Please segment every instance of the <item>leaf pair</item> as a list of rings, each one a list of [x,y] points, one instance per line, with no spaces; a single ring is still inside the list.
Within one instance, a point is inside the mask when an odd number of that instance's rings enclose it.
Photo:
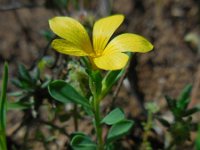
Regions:
[[[125,135],[129,132],[134,123],[132,120],[127,120],[125,117],[124,113],[118,108],[117,108],[112,111],[106,116],[102,119],[101,123],[104,123],[108,125],[111,125],[111,127],[107,135],[106,142],[107,146],[108,145],[113,142]]]
[[[106,149],[109,149],[112,145],[113,142],[120,138],[128,133],[133,125],[134,121],[125,119],[125,116],[123,112],[118,108],[117,108],[112,111],[106,116],[102,119],[101,123],[103,124],[104,123],[108,125],[111,125],[111,127],[107,135],[106,142],[105,140],[105,145]],[[93,142],[90,137],[82,133],[75,133],[71,141],[71,146],[72,146],[74,150],[96,150],[97,146],[96,143]]]

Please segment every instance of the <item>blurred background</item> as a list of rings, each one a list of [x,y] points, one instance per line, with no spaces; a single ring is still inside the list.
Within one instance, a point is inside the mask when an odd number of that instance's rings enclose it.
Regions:
[[[48,55],[53,56],[55,55],[49,45],[52,36],[48,24],[48,20],[55,16],[68,16],[73,17],[81,22],[91,31],[94,21],[99,18],[113,14],[125,14],[125,21],[119,29],[116,34],[123,32],[129,32],[141,35],[148,39],[154,46],[154,50],[149,53],[143,54],[135,54],[130,65],[127,76],[115,100],[116,104],[124,108],[127,115],[137,119],[141,112],[145,102],[152,101],[156,102],[161,109],[160,113],[164,116],[170,117],[166,108],[166,103],[164,99],[164,95],[169,95],[172,97],[177,97],[181,90],[188,84],[193,84],[193,89],[191,95],[192,102],[190,107],[195,106],[200,101],[200,40],[200,0],[0,0],[0,72],[2,76],[3,65],[6,60],[9,63],[9,82],[8,93],[16,89],[11,83],[10,80],[17,76],[17,64],[21,63],[31,70],[34,65],[43,57]],[[10,111],[8,117],[8,135],[12,135],[19,125],[19,120],[22,119],[23,112],[19,111]],[[108,99],[104,106],[109,102],[113,95],[109,95],[106,99]],[[86,131],[87,124],[81,128]],[[195,118],[198,122],[200,118],[196,116]],[[64,139],[60,144],[66,143]],[[36,143],[35,149],[39,147]],[[51,72],[48,68],[46,72]]]

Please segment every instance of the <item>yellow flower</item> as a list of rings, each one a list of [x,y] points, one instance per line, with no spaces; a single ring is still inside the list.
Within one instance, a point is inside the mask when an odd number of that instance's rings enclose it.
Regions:
[[[55,39],[52,43],[52,47],[59,52],[65,54],[76,56],[85,56],[89,57],[90,61],[94,65],[98,68],[105,70],[115,70],[122,69],[126,64],[128,60],[128,55],[124,52],[139,52],[144,53],[149,51],[153,49],[153,45],[141,36],[134,34],[126,33],[119,35],[113,39],[109,42],[110,38],[123,21],[125,17],[122,15],[113,15],[96,21],[93,28],[93,32],[92,43],[91,42],[87,32],[83,26],[77,21],[69,17],[56,17],[49,20],[49,24],[52,31],[57,35],[63,39]]]

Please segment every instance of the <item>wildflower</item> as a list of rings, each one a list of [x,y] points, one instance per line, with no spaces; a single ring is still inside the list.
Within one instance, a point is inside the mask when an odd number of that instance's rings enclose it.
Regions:
[[[149,51],[153,49],[153,45],[149,42],[143,37],[135,34],[126,33],[119,35],[114,38],[109,42],[110,38],[123,21],[125,16],[118,14],[120,15],[115,15],[103,18],[95,22],[93,29],[92,44],[87,32],[83,26],[77,21],[69,17],[56,17],[49,20],[49,24],[52,31],[62,39],[55,39],[52,43],[52,47],[59,52],[65,54],[76,56],[87,56],[90,60],[92,64],[98,68],[105,70],[115,70],[122,69],[126,64],[128,60],[129,56],[124,52],[139,52],[144,53]]]

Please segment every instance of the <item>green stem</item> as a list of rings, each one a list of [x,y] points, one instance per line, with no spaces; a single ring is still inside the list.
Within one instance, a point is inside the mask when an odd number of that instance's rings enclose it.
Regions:
[[[150,131],[152,127],[153,122],[152,124],[153,116],[152,112],[148,111],[147,122],[144,127],[143,141],[141,146],[141,150],[151,149],[151,145],[148,140],[149,135],[150,133]]]
[[[5,150],[7,150],[6,139],[6,91],[7,87],[8,75],[8,66],[6,62],[4,66],[3,79],[2,88],[0,100],[0,149]]]
[[[94,101],[94,109],[95,119],[94,117],[95,121],[94,119],[95,123],[95,127],[97,138],[97,150],[102,150],[104,149],[104,145],[103,141],[102,132],[101,117],[100,112],[100,102],[99,100],[95,98]]]

